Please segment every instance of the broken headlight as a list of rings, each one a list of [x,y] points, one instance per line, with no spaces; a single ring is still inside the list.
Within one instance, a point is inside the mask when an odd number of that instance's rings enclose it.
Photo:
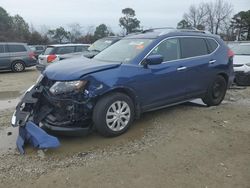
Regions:
[[[84,90],[87,83],[87,81],[83,80],[79,80],[81,81],[75,81],[63,82],[59,81],[54,84],[49,90],[52,94],[57,95],[69,93],[76,92],[80,92]]]

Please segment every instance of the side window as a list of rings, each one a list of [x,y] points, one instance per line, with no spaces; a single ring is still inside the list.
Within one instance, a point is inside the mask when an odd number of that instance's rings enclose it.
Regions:
[[[0,53],[5,53],[4,46],[5,45],[0,45]]]
[[[181,57],[184,58],[199,56],[208,54],[208,51],[206,43],[204,39],[202,38],[186,37],[187,38],[182,38],[180,39],[181,47]]]
[[[76,47],[72,46],[68,46],[66,47],[59,47],[57,51],[57,54],[63,54],[74,53],[74,48]]]
[[[27,51],[25,47],[23,46],[25,45],[8,45],[8,48],[9,52],[23,52]]]
[[[217,42],[216,42],[212,39],[205,39],[207,40],[209,52],[212,53],[214,50],[215,52],[215,50],[218,46]]]
[[[75,52],[82,52],[86,50],[84,46],[76,46]]]
[[[168,39],[159,44],[151,53],[151,55],[158,55],[158,54],[163,56],[164,60],[164,61],[168,61],[175,60],[180,58],[180,53],[179,40],[175,38],[176,39]]]

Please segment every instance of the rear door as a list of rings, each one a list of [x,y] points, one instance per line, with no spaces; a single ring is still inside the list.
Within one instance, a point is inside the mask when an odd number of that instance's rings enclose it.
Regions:
[[[186,83],[185,81],[186,87],[187,97],[195,97],[195,96],[203,93],[207,90],[210,79],[211,80],[210,76],[209,65],[210,58],[209,53],[205,39],[206,38],[196,37],[182,37],[181,39],[180,37],[181,55],[182,61],[186,68]]]
[[[11,63],[10,60],[9,53],[8,53],[6,48],[7,46],[3,44],[0,44],[0,69],[3,69],[10,68],[11,64],[10,66]]]
[[[25,58],[28,58],[28,54],[27,50],[23,44],[7,44],[8,52],[9,52],[10,60],[12,63],[15,60],[21,60],[19,59],[25,60]]]

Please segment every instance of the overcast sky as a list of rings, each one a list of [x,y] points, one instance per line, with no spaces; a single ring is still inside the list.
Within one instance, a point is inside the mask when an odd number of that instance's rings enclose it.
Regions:
[[[95,26],[104,23],[112,28],[117,33],[120,29],[118,21],[121,16],[121,11],[123,8],[130,7],[136,11],[136,17],[141,21],[141,25],[145,28],[152,27],[158,27],[169,26],[176,27],[177,22],[181,20],[184,12],[187,12],[190,5],[193,4],[198,4],[205,1],[203,0],[42,0],[38,1],[32,0],[0,0],[0,5],[11,15],[20,14],[29,24],[33,24],[36,29],[40,31],[45,28],[44,25],[47,25],[51,29],[60,26],[66,27],[72,23],[78,23],[86,29],[90,26]],[[250,0],[226,0],[233,5],[234,13],[244,10],[250,10]]]

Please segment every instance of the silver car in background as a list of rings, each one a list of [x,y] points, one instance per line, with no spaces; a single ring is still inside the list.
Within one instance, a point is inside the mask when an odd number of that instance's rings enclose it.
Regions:
[[[79,56],[81,56],[85,50],[86,52],[87,50],[90,45],[88,44],[57,44],[55,45],[51,45],[47,46],[47,47],[43,53],[38,56],[38,63],[37,68],[39,71],[43,71],[47,66],[53,63],[57,62],[61,60]]]

